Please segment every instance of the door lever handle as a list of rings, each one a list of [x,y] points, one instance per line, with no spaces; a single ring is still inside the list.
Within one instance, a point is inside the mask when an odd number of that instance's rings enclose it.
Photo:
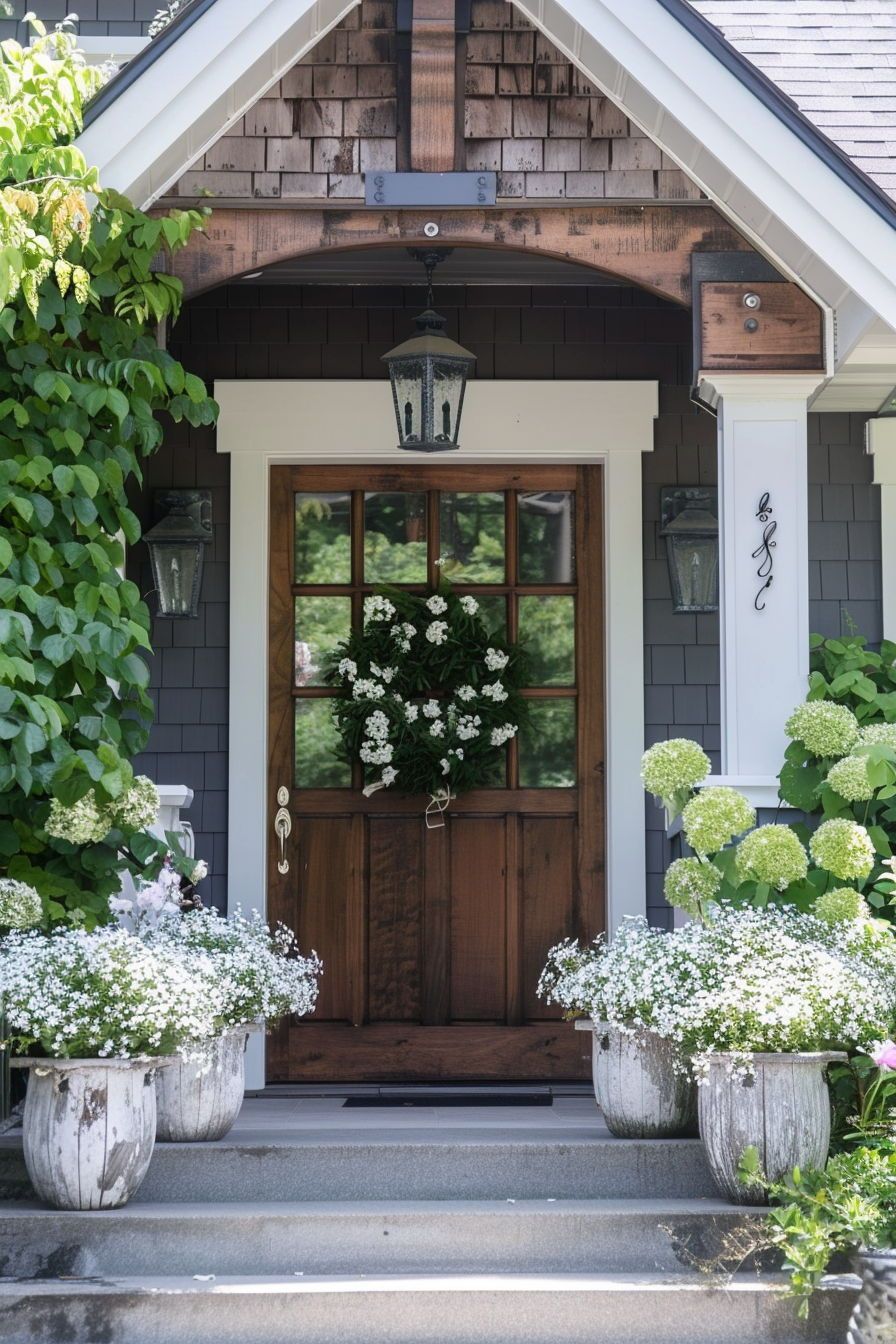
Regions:
[[[289,799],[289,791],[282,785],[277,794],[277,801],[279,806],[274,819],[274,829],[278,839],[279,847],[279,856],[277,866],[278,872],[282,875],[289,873],[289,862],[286,856],[286,842],[292,830],[292,822],[290,813],[286,805]]]

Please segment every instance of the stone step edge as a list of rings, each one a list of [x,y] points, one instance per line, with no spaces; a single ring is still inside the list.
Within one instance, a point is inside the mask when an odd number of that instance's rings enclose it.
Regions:
[[[785,1296],[786,1275],[734,1274],[719,1282],[699,1276],[640,1273],[471,1274],[467,1273],[432,1274],[308,1275],[299,1272],[292,1276],[117,1276],[99,1281],[91,1279],[0,1280],[0,1299],[47,1297],[100,1296],[223,1295],[258,1294],[264,1290],[285,1295],[402,1293],[657,1293],[668,1292],[707,1295],[720,1291],[747,1296]],[[850,1273],[825,1275],[818,1292],[856,1292],[861,1284],[859,1277]]]
[[[699,1197],[620,1198],[587,1198],[537,1197],[530,1199],[515,1198],[438,1200],[430,1199],[299,1201],[200,1201],[131,1203],[121,1208],[98,1211],[55,1209],[35,1201],[0,1201],[0,1218],[10,1222],[100,1220],[107,1222],[195,1219],[252,1219],[260,1217],[283,1220],[299,1218],[410,1217],[432,1216],[446,1218],[483,1215],[512,1217],[516,1215],[592,1215],[597,1218],[614,1218],[658,1216],[760,1218],[768,1211],[762,1206],[734,1205],[721,1198]]]

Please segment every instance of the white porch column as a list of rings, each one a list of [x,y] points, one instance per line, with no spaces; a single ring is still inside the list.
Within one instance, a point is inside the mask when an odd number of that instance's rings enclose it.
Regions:
[[[896,416],[868,420],[866,427],[866,449],[874,458],[874,483],[880,486],[881,502],[881,559],[883,635],[886,640],[896,641]]]
[[[701,396],[717,406],[719,461],[721,706],[722,773],[725,782],[741,788],[757,806],[777,804],[777,778],[786,745],[784,722],[794,707],[805,698],[809,665],[807,471],[807,400],[823,380],[819,374],[704,374],[700,378]]]

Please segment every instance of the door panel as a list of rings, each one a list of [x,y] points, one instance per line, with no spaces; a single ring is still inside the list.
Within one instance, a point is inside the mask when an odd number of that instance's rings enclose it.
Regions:
[[[319,1003],[313,1018],[281,1026],[270,1050],[270,1081],[577,1078],[588,1075],[579,1038],[535,997],[535,986],[548,947],[564,936],[592,937],[603,925],[603,687],[600,469],[561,466],[503,467],[417,466],[391,468],[273,468],[270,585],[270,833],[279,789],[286,788],[294,827],[286,846],[287,874],[279,872],[277,843],[270,845],[269,909],[325,960]],[[419,589],[441,575],[476,596],[493,628],[529,644],[531,728],[509,750],[491,785],[453,800],[443,828],[427,830],[423,814],[428,799],[382,790],[365,799],[362,770],[339,760],[331,720],[333,693],[320,673],[323,658],[361,616],[364,594],[383,581]]]

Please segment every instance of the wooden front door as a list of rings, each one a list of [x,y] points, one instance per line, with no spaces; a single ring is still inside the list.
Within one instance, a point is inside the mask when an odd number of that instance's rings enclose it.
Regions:
[[[536,984],[548,947],[565,936],[592,937],[604,927],[601,468],[565,466],[422,466],[410,460],[406,467],[273,468],[271,493],[270,634],[269,914],[296,929],[303,949],[316,948],[325,965],[315,1016],[280,1026],[269,1051],[268,1081],[567,1080],[587,1076],[580,1036],[536,999]],[[426,829],[425,798],[402,796],[394,788],[363,797],[361,772],[340,760],[331,718],[332,694],[320,674],[321,658],[361,619],[363,595],[384,582],[423,588],[441,575],[476,598],[491,627],[527,643],[531,661],[531,722],[489,786],[453,800],[444,829]],[[274,815],[283,804],[293,826],[281,852]]]

